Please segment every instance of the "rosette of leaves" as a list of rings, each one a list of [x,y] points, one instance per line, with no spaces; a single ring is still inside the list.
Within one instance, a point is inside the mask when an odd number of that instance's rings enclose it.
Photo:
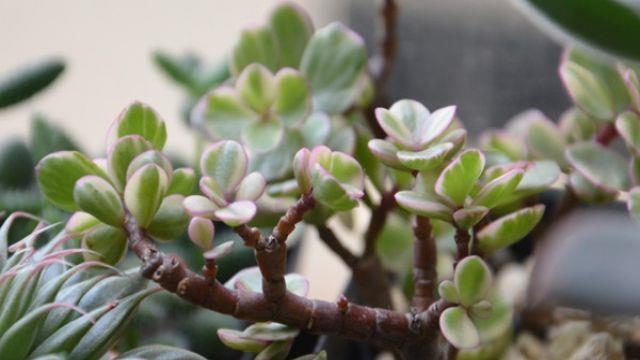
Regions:
[[[259,173],[255,172],[248,174],[248,155],[241,144],[232,140],[223,140],[208,146],[202,154],[200,161],[200,165],[202,176],[199,182],[200,189],[205,196],[199,195],[192,195],[184,199],[184,207],[190,216],[223,222],[232,227],[247,223],[255,216],[257,209],[255,202],[263,194],[266,184],[264,177]]]
[[[509,166],[497,166],[485,170],[485,157],[479,150],[470,149],[460,152],[435,178],[419,174],[414,190],[400,191],[395,196],[399,206],[415,214],[449,222],[459,229],[466,231],[478,224],[491,210],[546,189],[558,176],[557,166],[552,170],[546,169],[539,164],[514,163]],[[483,227],[476,234],[479,249],[484,252],[490,252],[509,245],[519,240],[529,233],[541,219],[544,209],[543,204],[530,207],[526,207],[498,218]],[[526,169],[527,164],[530,168]]]
[[[125,109],[113,124],[109,133],[107,158],[91,160],[78,151],[57,152],[44,157],[37,165],[38,182],[45,197],[61,209],[74,212],[66,226],[66,231],[73,236],[82,237],[82,248],[91,249],[93,255],[85,254],[86,259],[94,259],[97,255],[100,260],[114,265],[124,256],[127,246],[127,238],[123,228],[126,214],[131,214],[139,226],[155,239],[165,241],[173,239],[184,232],[189,219],[182,206],[183,196],[191,193],[195,180],[194,170],[185,168],[173,170],[171,163],[161,151],[166,140],[166,130],[164,122],[150,107],[140,103],[134,103]]]
[[[432,113],[418,101],[404,99],[396,102],[389,109],[379,108],[375,111],[376,118],[381,127],[387,135],[387,139],[373,139],[369,141],[368,146],[371,152],[384,164],[392,168],[404,171],[430,171],[436,169],[462,148],[466,139],[466,132],[463,128],[447,131],[451,126],[454,119],[456,107],[452,106],[439,109]]]
[[[444,310],[439,318],[440,328],[445,338],[456,348],[465,349],[478,347],[481,343],[481,337],[476,324],[491,317],[492,313],[492,303],[487,299],[492,282],[492,276],[491,271],[482,259],[477,256],[469,256],[460,261],[455,270],[453,281],[447,280],[440,283],[438,290],[439,296],[446,301],[455,305]]]
[[[241,331],[230,329],[218,329],[218,335],[222,342],[229,347],[236,350],[257,354],[255,359],[261,360],[286,358],[294,339],[298,334],[300,330],[278,323],[271,322],[267,323],[256,323]],[[224,284],[228,287],[241,291],[262,292],[262,278],[258,267],[252,267],[239,272]],[[309,289],[309,282],[300,275],[293,273],[285,276],[286,289],[296,295],[306,297]]]
[[[216,139],[225,139],[240,140],[255,152],[264,152],[275,149],[291,129],[298,129],[303,126],[310,109],[309,88],[306,81],[300,73],[290,68],[283,69],[274,75],[265,66],[258,63],[254,63],[246,67],[239,76],[234,87],[221,87],[214,90],[203,98],[194,111],[194,121],[203,124],[208,131],[210,137]]]
[[[358,205],[358,201],[364,194],[364,172],[356,159],[344,153],[337,151],[331,151],[327,146],[317,146],[311,151],[305,148],[301,149],[294,158],[294,173],[301,193],[312,193],[319,202],[331,209],[337,211],[343,211],[352,209]]]
[[[62,248],[67,236],[63,231],[52,235],[49,241],[39,248],[34,247],[39,238],[48,237],[58,225],[41,226],[13,245],[8,247],[8,235],[17,218],[25,218],[38,222],[38,218],[22,213],[12,213],[0,228],[0,349],[3,359],[50,358],[79,359],[100,359],[110,351],[129,322],[141,301],[158,290],[147,288],[147,283],[138,273],[138,268],[122,273],[118,270],[100,262],[90,261],[78,264],[71,264],[68,258],[75,254],[93,252],[85,249]],[[165,347],[166,352],[178,355],[183,359],[199,360],[204,358],[187,351]],[[131,355],[123,354],[116,359],[129,359]],[[146,359],[161,358],[160,354],[156,353]]]

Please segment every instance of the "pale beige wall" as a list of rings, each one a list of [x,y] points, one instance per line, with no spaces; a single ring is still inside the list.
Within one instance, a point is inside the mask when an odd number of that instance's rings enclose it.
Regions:
[[[42,111],[64,126],[88,150],[95,154],[103,149],[103,136],[109,123],[127,103],[133,100],[141,100],[153,106],[167,120],[170,133],[168,149],[186,151],[190,148],[186,128],[179,122],[178,111],[182,93],[153,68],[149,54],[155,49],[163,49],[176,53],[193,51],[212,61],[225,54],[236,39],[239,31],[245,26],[263,22],[271,9],[279,2],[274,0],[20,0],[0,0],[0,75],[26,62],[46,56],[59,55],[67,60],[68,68],[63,77],[51,88],[27,103],[0,112],[0,141],[14,135],[26,136],[28,132],[28,120],[33,112]],[[295,0],[310,12],[316,24],[323,25],[335,19],[345,19],[346,3],[339,0]]]

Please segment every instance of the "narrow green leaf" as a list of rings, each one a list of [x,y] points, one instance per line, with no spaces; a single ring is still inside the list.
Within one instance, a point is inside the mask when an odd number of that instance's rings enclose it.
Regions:
[[[0,81],[0,108],[7,107],[25,100],[41,91],[52,83],[65,69],[65,65],[61,60],[55,59],[48,59],[13,70],[11,75],[3,77]]]
[[[474,205],[484,206],[488,208],[492,208],[499,204],[501,200],[513,193],[524,176],[524,170],[520,169],[512,169],[486,184],[478,193],[473,200]]]
[[[490,252],[510,245],[518,241],[528,234],[539,222],[544,212],[544,205],[536,205],[536,206],[525,208],[504,216],[494,221],[480,230],[477,235],[480,249],[485,252]]]
[[[418,152],[402,151],[397,152],[397,157],[400,163],[410,169],[421,171],[426,171],[434,169],[444,161],[454,146],[452,143],[447,142],[439,144],[427,148],[427,149]]]
[[[468,207],[465,207],[458,210],[453,213],[453,218],[455,222],[458,227],[464,230],[469,230],[485,217],[488,214],[489,210],[487,207],[481,206],[472,206]]]
[[[129,180],[126,185],[124,192],[124,201],[127,208],[135,218],[141,228],[146,228],[152,221],[163,200],[168,184],[166,175],[160,167],[154,164],[148,164],[136,171]]]
[[[173,172],[173,168],[171,162],[168,157],[161,152],[156,150],[149,150],[138,155],[131,161],[127,169],[126,175],[126,179],[129,180],[135,171],[148,164],[155,164],[164,170],[168,180],[172,179]]]

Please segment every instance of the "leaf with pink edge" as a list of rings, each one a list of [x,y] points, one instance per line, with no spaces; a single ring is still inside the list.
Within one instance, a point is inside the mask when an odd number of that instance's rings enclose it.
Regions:
[[[459,307],[453,307],[445,310],[441,315],[439,320],[441,332],[448,342],[458,349],[466,349],[476,347],[480,345],[480,338],[477,329],[463,308]]]
[[[257,210],[256,204],[251,201],[241,200],[240,201],[236,201],[216,211],[215,212],[215,216],[229,226],[233,227],[245,224],[253,219]]]

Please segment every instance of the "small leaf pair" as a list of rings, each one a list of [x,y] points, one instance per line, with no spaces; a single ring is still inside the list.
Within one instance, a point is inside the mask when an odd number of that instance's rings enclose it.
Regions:
[[[211,138],[242,140],[248,147],[257,152],[264,152],[274,149],[281,141],[287,129],[300,127],[308,115],[310,108],[310,91],[306,81],[300,73],[290,68],[283,69],[274,75],[263,64],[255,63],[244,68],[237,80],[234,87],[222,87],[214,90],[204,97],[194,111],[191,119],[196,123],[201,124],[208,130]]]
[[[357,200],[364,195],[364,173],[359,163],[352,157],[342,152],[332,151],[327,146],[317,146],[311,151],[305,148],[301,149],[294,158],[294,173],[300,189],[305,194],[312,190],[315,198],[320,202],[333,210],[340,211],[349,210],[357,206]]]
[[[255,202],[263,194],[266,184],[264,177],[256,172],[247,175],[248,163],[248,156],[241,144],[232,140],[224,140],[208,146],[203,153],[200,160],[200,165],[203,176],[200,180],[200,189],[206,196],[195,195],[185,198],[183,205],[189,215],[223,222],[232,227],[247,223],[253,218],[257,210]]]
[[[466,139],[466,131],[459,129],[446,133],[453,121],[455,113],[455,107],[451,106],[443,108],[431,113],[419,102],[412,100],[399,100],[388,109],[380,108],[376,109],[376,119],[382,128],[388,136],[388,140],[375,139],[371,140],[368,145],[371,152],[387,166],[404,171],[424,171],[433,170],[458,151],[463,146]]]
[[[481,258],[476,256],[469,256],[460,261],[455,270],[453,281],[445,280],[438,287],[439,296],[449,302],[458,305],[447,309],[440,315],[440,329],[447,340],[455,347],[461,349],[476,347],[480,345],[480,335],[474,322],[480,319],[485,319],[491,316],[492,306],[490,302],[486,300],[489,289],[492,283],[492,276],[491,271]]]

